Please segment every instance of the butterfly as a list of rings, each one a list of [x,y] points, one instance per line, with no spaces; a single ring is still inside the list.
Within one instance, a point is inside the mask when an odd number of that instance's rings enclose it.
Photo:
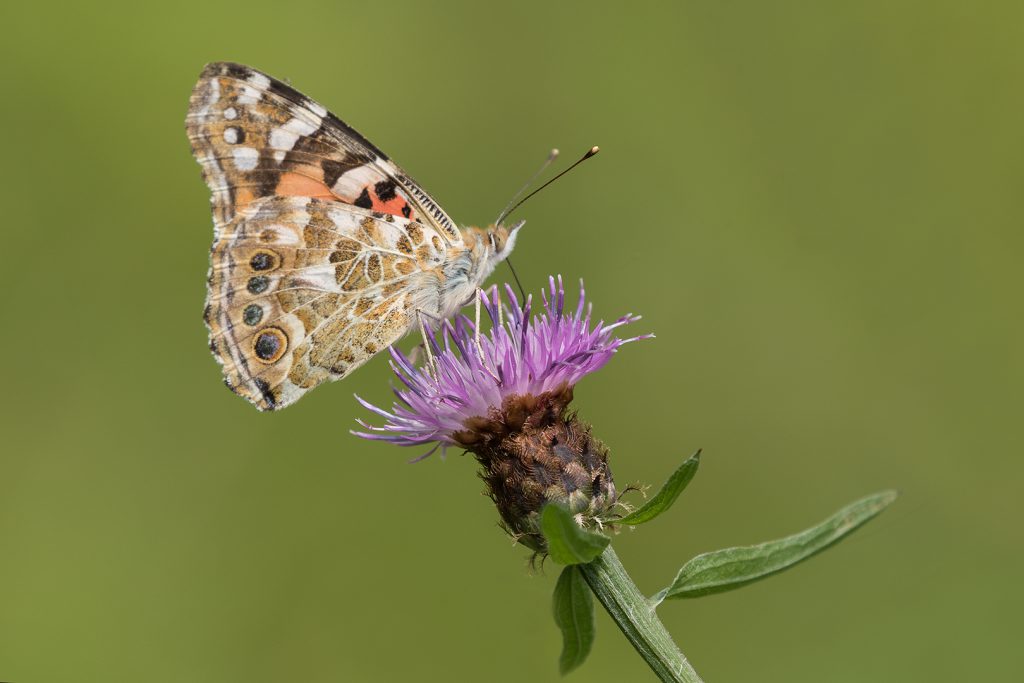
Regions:
[[[341,379],[424,322],[448,319],[467,303],[496,266],[512,252],[520,225],[458,228],[436,201],[374,145],[315,101],[259,71],[236,63],[219,62],[206,65],[191,95],[185,129],[210,191],[214,230],[205,312],[211,351],[222,367],[225,385],[261,410],[276,410],[290,405],[321,383]]]

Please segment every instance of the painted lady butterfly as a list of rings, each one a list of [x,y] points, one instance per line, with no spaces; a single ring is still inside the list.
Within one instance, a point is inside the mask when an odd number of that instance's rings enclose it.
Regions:
[[[283,83],[249,67],[231,63],[212,63],[204,69],[192,93],[185,128],[211,193],[214,233],[205,320],[210,333],[210,349],[223,367],[225,385],[263,411],[284,408],[324,381],[341,379],[420,324],[423,315],[429,320],[448,319],[470,300],[478,286],[511,251],[520,225],[458,228],[434,200],[369,141],[317,103]]]

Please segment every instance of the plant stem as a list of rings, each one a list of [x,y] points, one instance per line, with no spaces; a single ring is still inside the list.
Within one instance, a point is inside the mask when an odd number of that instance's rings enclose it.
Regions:
[[[662,681],[678,683],[702,683],[701,679],[674,642],[656,614],[653,606],[638,589],[623,567],[610,545],[591,563],[578,565],[594,593],[633,646]]]

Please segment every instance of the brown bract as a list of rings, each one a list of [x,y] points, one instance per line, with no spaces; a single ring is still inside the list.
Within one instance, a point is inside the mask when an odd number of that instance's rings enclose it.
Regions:
[[[543,553],[547,547],[539,530],[539,513],[547,503],[564,504],[587,525],[600,524],[616,503],[617,495],[604,445],[592,435],[590,427],[568,409],[572,396],[572,387],[564,385],[558,389],[538,395],[509,396],[499,409],[492,409],[489,415],[471,418],[465,422],[465,430],[453,434],[453,438],[474,455],[483,468],[481,475],[509,533],[526,546]]]

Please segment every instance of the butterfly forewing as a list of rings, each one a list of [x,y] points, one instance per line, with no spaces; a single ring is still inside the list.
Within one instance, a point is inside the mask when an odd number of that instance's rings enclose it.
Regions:
[[[325,108],[289,86],[258,71],[239,64],[220,62],[207,65],[193,91],[186,125],[195,155],[203,167],[204,177],[211,190],[215,223],[225,224],[250,202],[266,196],[302,196],[336,200],[363,208],[425,222],[435,228],[448,242],[461,242],[460,232],[439,205],[381,151]]]

